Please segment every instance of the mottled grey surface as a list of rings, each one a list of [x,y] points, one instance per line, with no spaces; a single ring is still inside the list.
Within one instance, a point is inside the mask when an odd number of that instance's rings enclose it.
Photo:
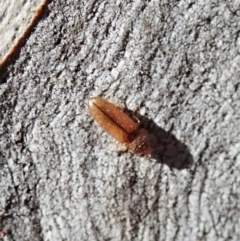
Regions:
[[[95,1],[60,0],[51,2],[48,13],[37,26],[25,45],[17,62],[9,68],[9,74],[1,86],[0,95],[0,138],[1,190],[0,229],[6,233],[4,240],[87,240],[144,240],[180,241],[203,240],[240,240],[240,184],[240,92],[239,88],[240,66],[240,1],[194,1]],[[118,154],[116,142],[94,123],[87,110],[87,98],[96,95],[109,99],[130,110],[137,110],[140,119],[149,130],[155,150],[149,160],[127,153]]]
[[[17,40],[22,34],[24,30],[30,22],[38,5],[40,5],[42,1],[40,0],[1,0],[0,3],[0,58],[1,60],[4,56],[16,42]]]

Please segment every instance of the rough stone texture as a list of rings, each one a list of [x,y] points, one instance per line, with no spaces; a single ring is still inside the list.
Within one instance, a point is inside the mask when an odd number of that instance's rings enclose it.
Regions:
[[[37,7],[41,2],[41,0],[1,0],[0,5],[0,60],[6,54],[22,33],[29,23],[33,15],[35,10]]]
[[[240,66],[240,10],[239,1],[167,1],[134,1],[58,0],[49,5],[49,14],[39,23],[22,50],[20,58],[9,69],[9,73],[0,90],[0,164],[1,192],[0,229],[5,232],[4,240],[117,240],[161,240],[165,241],[200,240],[240,240],[239,228],[240,224],[240,124],[240,92],[239,88]],[[131,110],[138,109],[139,118],[149,130],[155,151],[148,160],[128,153],[117,154],[115,142],[94,123],[87,110],[87,98],[99,95]]]

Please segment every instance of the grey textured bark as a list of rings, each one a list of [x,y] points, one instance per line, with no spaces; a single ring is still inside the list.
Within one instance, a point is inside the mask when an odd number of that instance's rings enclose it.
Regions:
[[[66,1],[53,1],[49,6],[49,14],[41,20],[27,41],[18,60],[11,66],[0,90],[0,124],[1,191],[0,230],[5,233],[3,240],[159,240],[169,241],[176,240],[240,240],[239,230],[240,224],[240,175],[240,127],[239,123],[240,95],[239,87],[240,67],[240,10],[239,1],[194,1],[83,1],[70,0]],[[117,154],[118,145],[88,116],[87,97],[99,95],[131,110],[137,109],[138,116],[150,132],[154,153],[146,160],[130,153]]]
[[[30,22],[36,8],[41,2],[41,0],[17,0],[19,1],[13,0],[4,0],[0,2],[0,59],[2,59],[9,50],[16,42]]]

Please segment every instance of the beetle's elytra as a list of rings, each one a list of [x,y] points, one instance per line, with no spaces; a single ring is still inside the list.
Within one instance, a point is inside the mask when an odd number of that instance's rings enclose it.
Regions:
[[[149,142],[148,133],[146,129],[139,127],[139,123],[137,123],[130,118],[121,108],[110,102],[99,97],[93,97],[89,99],[89,111],[92,116],[100,125],[105,131],[121,143],[123,144],[133,153],[146,156],[151,153],[152,149]]]

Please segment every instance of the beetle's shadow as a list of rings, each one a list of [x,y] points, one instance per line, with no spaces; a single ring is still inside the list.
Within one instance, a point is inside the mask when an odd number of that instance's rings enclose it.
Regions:
[[[187,146],[176,138],[174,135],[166,131],[158,126],[150,119],[144,116],[138,115],[137,116],[143,126],[148,130],[149,134],[149,140],[153,150],[150,156],[157,161],[155,162],[162,163],[167,165],[171,168],[181,169],[186,169],[191,167],[194,163],[193,158]]]

